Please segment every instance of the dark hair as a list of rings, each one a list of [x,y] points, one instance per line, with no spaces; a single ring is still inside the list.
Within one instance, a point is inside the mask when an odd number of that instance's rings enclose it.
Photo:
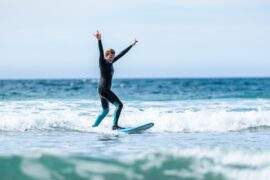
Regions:
[[[111,52],[111,54],[115,54],[115,51],[112,49],[107,49],[105,52],[105,56],[108,56]]]

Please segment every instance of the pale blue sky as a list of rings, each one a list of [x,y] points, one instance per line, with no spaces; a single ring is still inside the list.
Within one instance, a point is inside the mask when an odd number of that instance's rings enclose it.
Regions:
[[[84,0],[71,1],[61,0],[0,0],[0,78],[78,78],[99,77],[97,43],[92,35],[98,28],[103,34],[103,43],[105,48],[113,48],[118,52],[131,43],[135,37],[139,40],[138,44],[125,56],[114,65],[116,78],[125,77],[217,77],[270,76],[270,1],[264,0],[174,0],[167,1],[161,0],[136,0],[132,1],[122,0],[98,0],[94,1]]]

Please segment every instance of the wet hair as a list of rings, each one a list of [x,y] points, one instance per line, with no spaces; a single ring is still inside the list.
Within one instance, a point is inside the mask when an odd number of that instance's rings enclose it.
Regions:
[[[115,54],[115,51],[112,49],[107,49],[105,52],[105,57],[109,55],[110,54]]]

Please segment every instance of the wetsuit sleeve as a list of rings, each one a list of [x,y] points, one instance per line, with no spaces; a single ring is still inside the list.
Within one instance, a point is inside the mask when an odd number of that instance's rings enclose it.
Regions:
[[[128,52],[132,47],[132,45],[129,46],[118,54],[115,58],[114,57],[113,64],[115,62]]]
[[[98,40],[98,44],[100,55],[99,59],[101,62],[104,58],[104,52],[102,42],[101,40]]]

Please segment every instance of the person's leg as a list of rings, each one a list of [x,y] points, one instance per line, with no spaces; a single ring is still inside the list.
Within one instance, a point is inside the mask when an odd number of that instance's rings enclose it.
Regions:
[[[95,123],[91,126],[93,127],[97,127],[105,117],[108,113],[109,111],[109,104],[107,100],[105,98],[101,97],[102,111],[98,116],[96,119]]]
[[[117,129],[122,128],[118,126],[118,122],[121,112],[121,111],[123,107],[123,105],[119,98],[111,91],[109,90],[110,91],[106,91],[106,93],[103,93],[102,96],[104,97],[110,102],[116,106],[116,109],[114,114],[113,123],[113,129]]]

